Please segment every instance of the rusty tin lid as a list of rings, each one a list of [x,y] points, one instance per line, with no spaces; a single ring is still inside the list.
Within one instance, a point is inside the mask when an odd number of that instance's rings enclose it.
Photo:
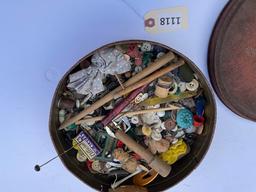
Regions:
[[[227,5],[219,17],[212,35],[209,46],[208,61],[208,68],[211,81],[216,92],[225,105],[237,114],[247,119],[254,121],[256,121],[256,10],[256,0],[231,0]]]

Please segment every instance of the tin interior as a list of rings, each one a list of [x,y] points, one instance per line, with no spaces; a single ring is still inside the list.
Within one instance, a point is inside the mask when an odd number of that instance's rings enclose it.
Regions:
[[[203,158],[207,151],[209,147],[214,133],[216,117],[216,107],[214,97],[211,89],[206,79],[194,63],[184,56],[178,52],[164,45],[155,42],[147,41],[152,44],[158,45],[163,47],[173,52],[183,58],[186,62],[197,75],[200,80],[202,86],[204,90],[204,94],[207,101],[205,108],[205,118],[206,118],[204,130],[202,134],[197,137],[197,139],[191,147],[191,152],[187,155],[178,161],[172,166],[172,170],[168,177],[165,178],[158,176],[156,180],[146,186],[149,191],[160,191],[165,190],[171,187],[179,182],[191,173],[198,165]],[[75,64],[63,77],[60,81],[56,89],[52,102],[49,120],[49,128],[51,137],[57,153],[62,153],[66,149],[70,147],[63,137],[63,133],[57,130],[59,126],[57,102],[61,95],[66,85],[66,82],[69,74],[73,72],[78,70],[80,64],[92,56],[93,52],[84,57]],[[76,151],[71,151],[60,158],[63,163],[69,171],[86,184],[95,189],[99,191],[107,191],[113,181],[113,177],[109,177],[92,174],[88,171],[85,163],[81,164],[76,160],[75,155],[71,155]],[[139,43],[146,42],[141,40],[131,40],[127,41],[124,41],[112,43],[104,46],[99,49],[106,48],[118,44]],[[133,184],[128,181],[122,184]]]

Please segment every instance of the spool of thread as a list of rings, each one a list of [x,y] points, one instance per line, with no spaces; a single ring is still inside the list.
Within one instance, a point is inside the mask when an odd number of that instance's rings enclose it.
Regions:
[[[169,90],[170,89],[173,82],[173,79],[171,77],[167,76],[163,76],[159,78],[158,81],[157,85],[155,87],[155,95],[161,98],[166,98],[168,96]]]
[[[58,108],[63,109],[71,110],[72,109],[75,107],[76,103],[74,100],[67,98],[63,98],[63,97],[59,99],[58,104],[57,103]]]

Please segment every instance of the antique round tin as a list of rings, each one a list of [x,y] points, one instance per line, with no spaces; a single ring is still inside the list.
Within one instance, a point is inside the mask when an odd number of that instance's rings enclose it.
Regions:
[[[207,102],[205,108],[205,127],[202,134],[197,137],[197,139],[193,145],[189,154],[184,157],[172,166],[172,170],[168,177],[164,178],[163,177],[159,177],[151,183],[147,185],[147,189],[152,192],[165,190],[173,186],[179,182],[187,176],[197,167],[204,157],[211,143],[212,138],[214,133],[216,120],[216,107],[212,89],[206,79],[202,73],[193,62],[180,53],[171,48],[161,44],[154,42],[148,41],[149,43],[158,45],[163,47],[175,53],[184,59],[186,62],[197,75],[201,82]],[[63,77],[60,81],[56,89],[52,102],[49,120],[49,128],[51,137],[57,153],[61,153],[65,150],[70,147],[65,140],[62,134],[58,129],[60,125],[58,118],[58,109],[57,107],[58,101],[65,87],[67,78],[70,73],[76,71],[76,67],[83,65],[89,57],[91,57],[94,51],[77,62]],[[98,191],[108,191],[112,181],[109,177],[92,174],[88,171],[86,166],[76,161],[72,150],[61,157],[62,162],[70,172],[71,172],[84,183]],[[114,45],[132,43],[140,43],[146,41],[138,40],[127,40],[129,41],[124,41],[112,43],[104,46],[99,49],[106,48]],[[128,181],[121,185],[126,185],[133,184]]]

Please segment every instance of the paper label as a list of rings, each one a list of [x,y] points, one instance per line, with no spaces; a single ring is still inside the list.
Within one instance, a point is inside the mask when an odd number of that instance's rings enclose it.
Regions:
[[[187,7],[176,7],[172,8],[168,8],[155,10],[149,11],[149,12],[145,14],[144,19],[145,30],[150,33],[157,33],[173,31],[181,29],[187,29],[188,27],[188,11]]]
[[[100,149],[94,142],[90,137],[83,132],[80,132],[78,136],[75,139],[75,143],[80,143],[79,147],[81,151],[87,158],[91,160],[92,159],[99,154],[100,154],[101,150]]]

